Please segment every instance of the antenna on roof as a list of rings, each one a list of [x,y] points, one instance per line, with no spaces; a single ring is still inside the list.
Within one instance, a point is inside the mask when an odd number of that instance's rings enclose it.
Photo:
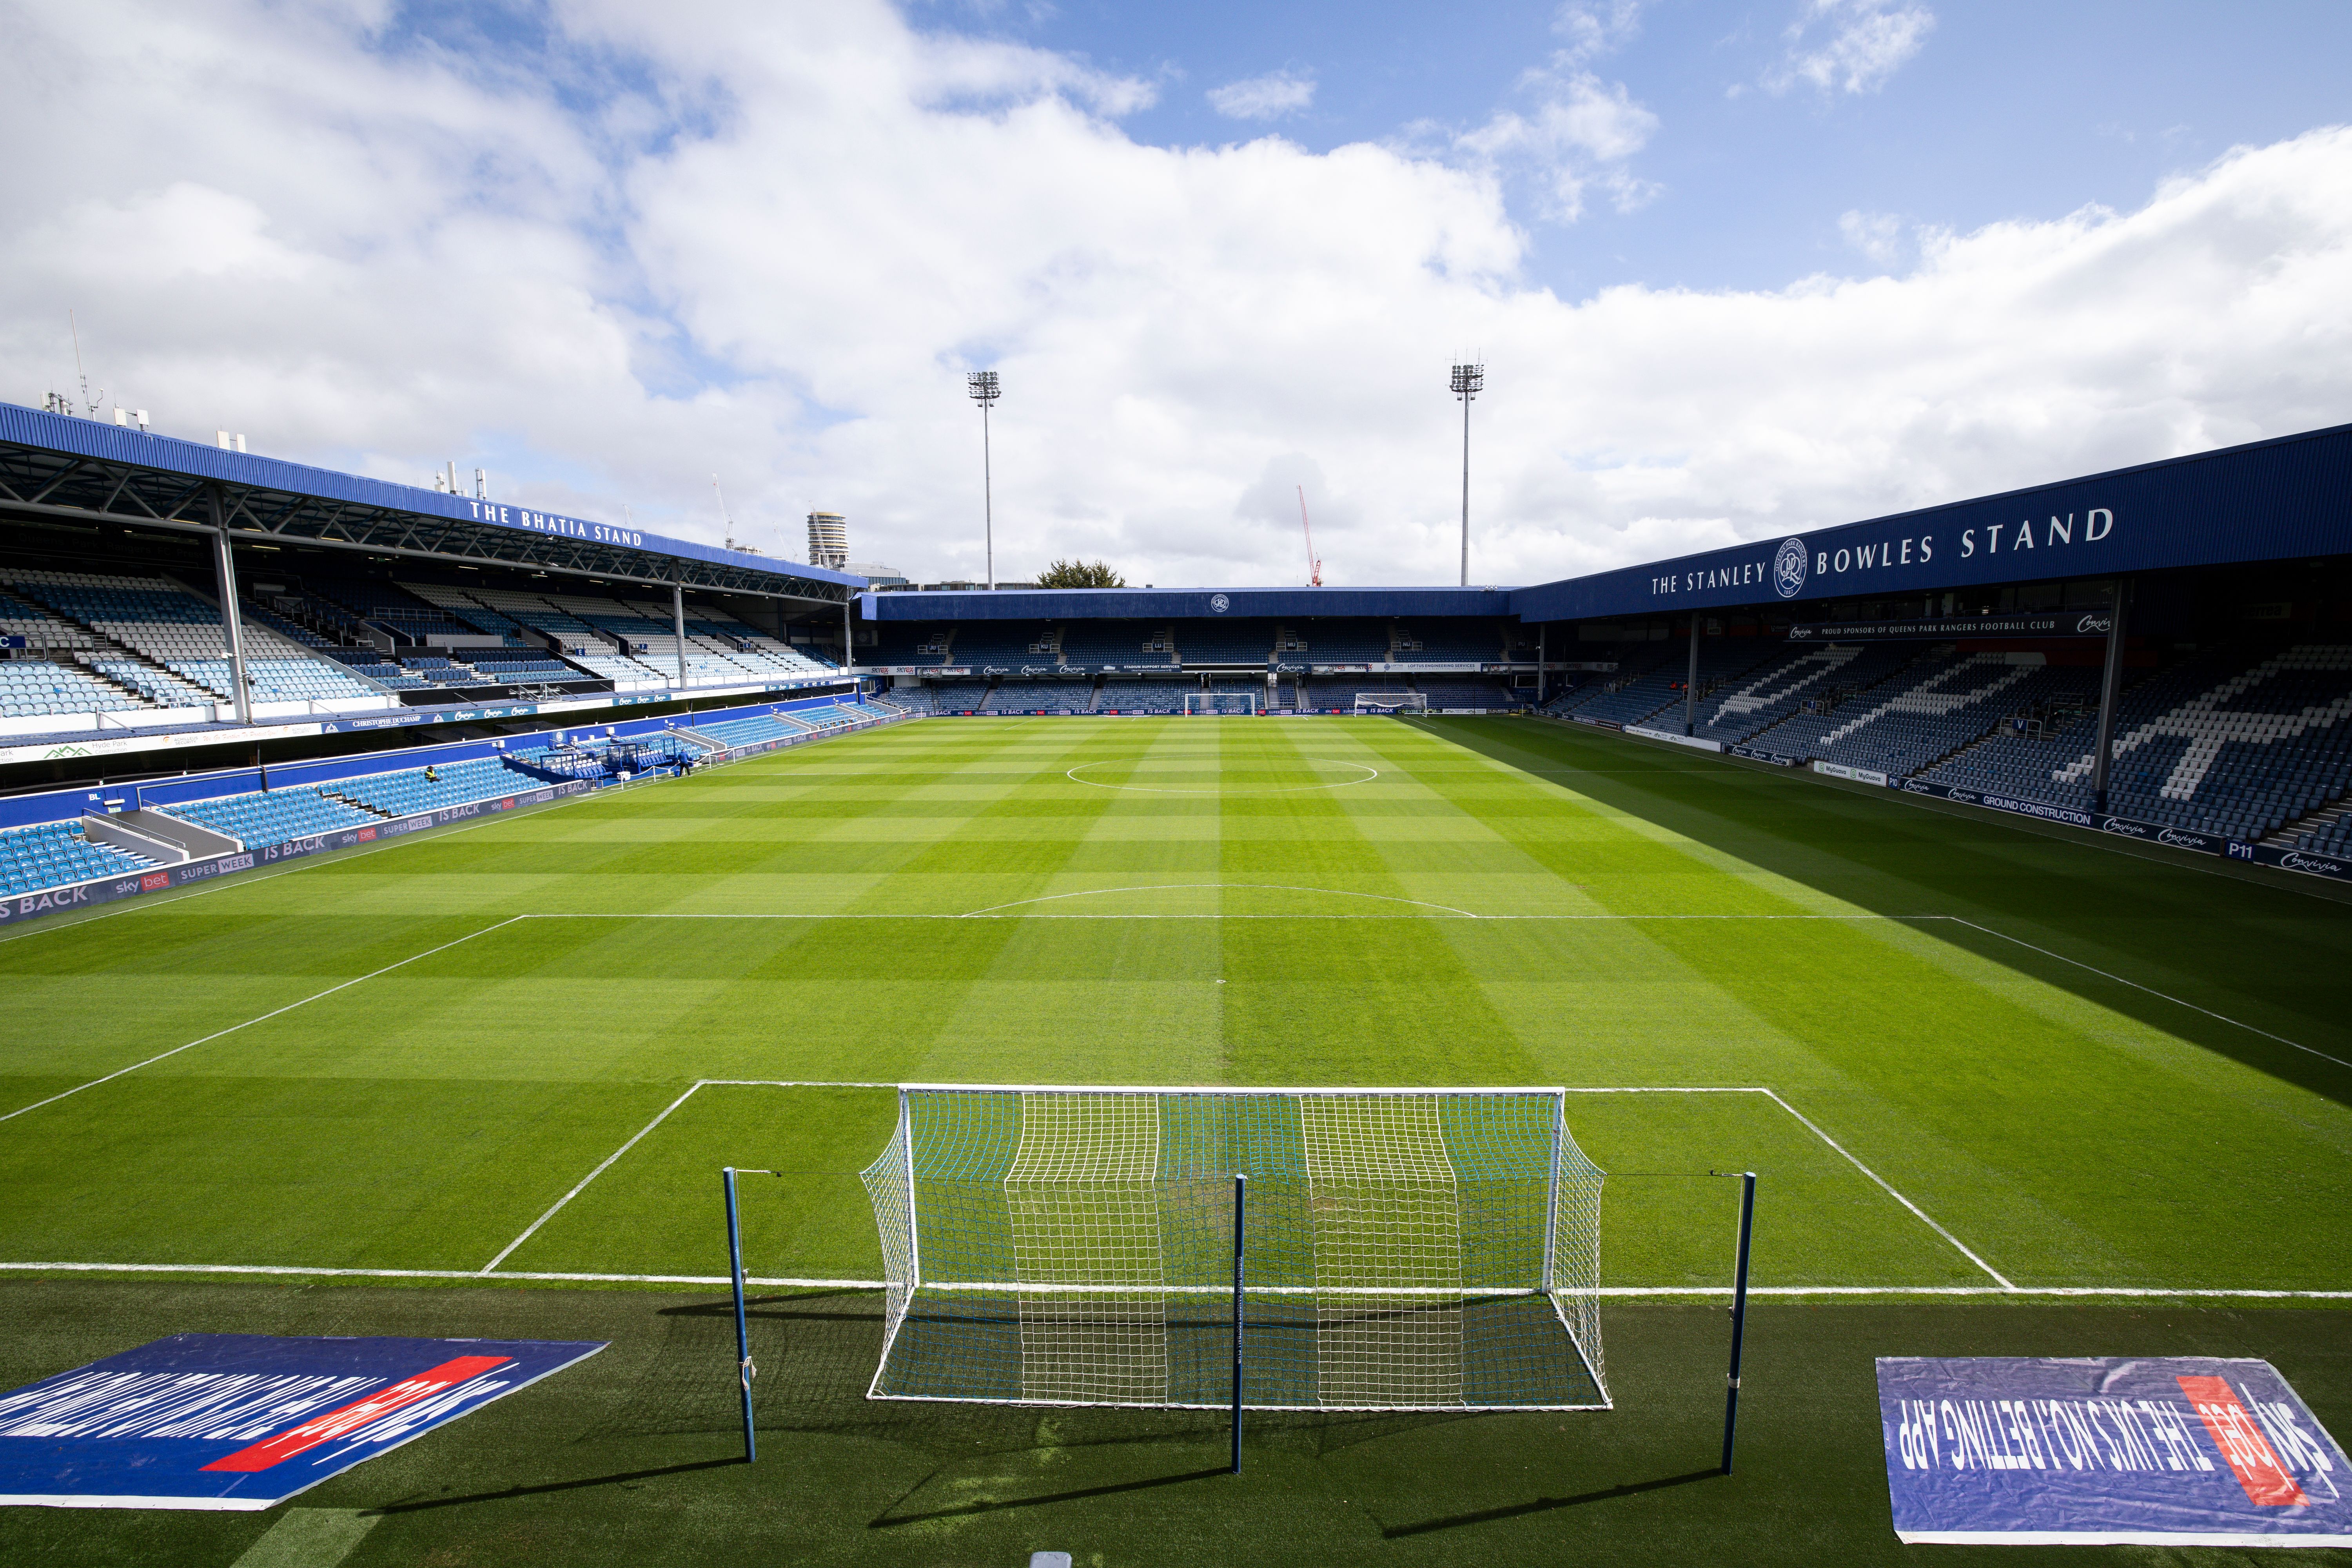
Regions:
[[[1315,553],[1312,542],[1311,527],[1304,497],[1303,485],[1297,487],[1303,528],[1305,531],[1307,550],[1310,566],[1310,586],[1321,587],[1320,575],[1320,563]]]
[[[90,395],[89,381],[79,347],[78,328],[74,311],[68,309],[69,332],[72,338],[82,399],[86,411],[85,416],[94,419],[97,408],[104,396],[103,390],[95,397]]]
[[[725,503],[718,477],[714,472],[711,477],[714,489],[725,523],[725,547],[732,552],[735,548],[733,523]]]

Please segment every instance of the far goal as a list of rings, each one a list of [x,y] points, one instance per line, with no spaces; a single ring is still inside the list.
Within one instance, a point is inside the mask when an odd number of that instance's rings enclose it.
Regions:
[[[1368,692],[1360,691],[1354,695],[1353,711],[1357,714],[1392,714],[1408,711],[1426,712],[1427,704],[1425,693],[1400,691]]]
[[[1216,690],[1184,694],[1184,712],[1188,715],[1255,715],[1260,710],[1260,694],[1254,690]]]
[[[876,1214],[887,1289],[885,1342],[868,1397],[1036,1405],[1331,1410],[1601,1409],[1610,1406],[1599,1323],[1599,1208],[1603,1174],[1568,1134],[1560,1089],[1270,1089],[905,1086],[890,1144],[862,1175]],[[1235,1175],[1247,1177],[1245,1211],[1235,1196]]]

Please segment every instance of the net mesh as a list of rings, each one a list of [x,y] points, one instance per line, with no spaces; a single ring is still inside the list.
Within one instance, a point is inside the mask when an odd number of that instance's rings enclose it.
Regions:
[[[1600,1172],[1569,1137],[1556,1090],[1356,1092],[908,1089],[892,1142],[863,1175],[875,1209],[888,1289],[886,1347],[870,1392],[876,1396],[1058,1404],[1222,1406],[1229,1397],[1234,1173],[1248,1175],[1245,1404],[1257,1408],[1594,1408],[1609,1404],[1597,1310]]]
[[[1259,710],[1259,696],[1254,691],[1241,692],[1220,691],[1216,692],[1187,693],[1184,698],[1185,712],[1189,714],[1254,714]]]

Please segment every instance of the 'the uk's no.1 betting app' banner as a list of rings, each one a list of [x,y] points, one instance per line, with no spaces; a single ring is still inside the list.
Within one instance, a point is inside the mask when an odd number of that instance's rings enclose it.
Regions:
[[[183,1334],[167,1338],[0,1395],[0,1505],[259,1510],[598,1352],[603,1342]]]
[[[2352,1547],[2347,1455],[2266,1361],[2200,1357],[2126,1359],[1880,1358],[1877,1370],[1894,1525],[1903,1542]]]

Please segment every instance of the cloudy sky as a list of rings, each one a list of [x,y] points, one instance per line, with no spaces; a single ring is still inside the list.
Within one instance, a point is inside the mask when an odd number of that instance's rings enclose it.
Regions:
[[[2352,6],[1984,0],[1589,0],[1459,8],[1421,5],[824,0],[438,5],[0,0],[0,126],[18,150],[0,180],[0,399],[77,392],[72,318],[94,395],[150,412],[159,430],[422,483],[442,461],[488,468],[499,499],[716,541],[716,474],[743,541],[797,556],[808,509],[845,511],[855,554],[929,579],[982,572],[981,435],[963,373],[995,368],[996,572],[1018,579],[1055,555],[1098,556],[1158,584],[1303,582],[1302,487],[1329,583],[1449,583],[1455,576],[1462,428],[1446,367],[1481,356],[1490,388],[1472,414],[1472,581],[1530,582],[2352,419]]]

